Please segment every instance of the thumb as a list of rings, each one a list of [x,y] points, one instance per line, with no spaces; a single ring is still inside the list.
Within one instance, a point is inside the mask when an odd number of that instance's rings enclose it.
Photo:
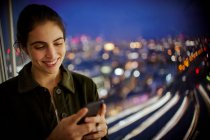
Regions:
[[[101,116],[105,116],[106,112],[106,104],[103,103],[101,108],[100,113]]]

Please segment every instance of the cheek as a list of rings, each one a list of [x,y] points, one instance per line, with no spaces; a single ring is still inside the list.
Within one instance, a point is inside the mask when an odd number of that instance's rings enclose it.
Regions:
[[[60,54],[62,54],[64,56],[66,52],[66,47],[64,46],[65,47],[61,48],[60,52],[59,50]]]
[[[45,55],[44,54],[39,52],[40,53],[36,52],[32,52],[31,54],[30,52],[30,56],[32,60],[42,60],[40,59],[44,58]]]
[[[63,53],[64,56],[66,52],[66,49],[64,49],[62,53]]]

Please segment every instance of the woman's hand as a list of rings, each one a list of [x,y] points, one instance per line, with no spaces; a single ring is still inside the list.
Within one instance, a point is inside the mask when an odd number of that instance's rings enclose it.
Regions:
[[[85,116],[88,111],[88,109],[87,108],[83,108],[75,114],[68,117],[62,119],[55,128],[47,139],[48,140],[81,140],[83,137],[84,136],[92,132],[96,132],[96,123],[84,123],[79,125],[77,124],[80,120],[81,118]],[[99,121],[97,118],[96,122],[98,123],[99,122],[101,123],[105,121],[100,119],[102,119],[102,117],[101,116]],[[100,126],[99,128],[101,129],[105,126],[101,125],[98,125]],[[100,138],[102,135],[103,134],[100,134]]]
[[[92,139],[99,140],[105,136],[106,136],[107,132],[107,126],[105,118],[106,110],[106,106],[107,105],[103,104],[101,109],[99,113],[96,117],[89,117],[85,118],[85,124],[92,124],[92,123],[94,124],[94,128],[92,132],[88,134],[83,137],[83,140],[87,140]]]

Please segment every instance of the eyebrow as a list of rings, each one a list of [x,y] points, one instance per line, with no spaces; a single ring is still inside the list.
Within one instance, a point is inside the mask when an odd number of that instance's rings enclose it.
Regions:
[[[30,46],[32,46],[32,45],[40,43],[41,44],[45,44],[47,42],[41,41],[37,41],[30,43]],[[56,39],[52,42],[55,42],[61,39],[65,39],[62,37],[60,37]]]
[[[55,42],[61,39],[65,40],[64,39],[63,37],[60,37],[56,39],[52,42]]]

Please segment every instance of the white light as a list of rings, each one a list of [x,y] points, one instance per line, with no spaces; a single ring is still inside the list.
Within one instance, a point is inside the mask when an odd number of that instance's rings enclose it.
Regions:
[[[172,77],[171,73],[170,75],[169,73],[166,77],[166,81],[169,82],[171,81]]]
[[[125,71],[121,68],[116,68],[114,72],[116,76],[117,75],[122,75],[124,72]]]
[[[185,43],[186,46],[195,46],[195,42],[193,41],[187,40]]]
[[[176,60],[176,58],[173,54],[171,57],[171,61],[175,62]]]
[[[112,51],[115,47],[116,46],[112,43],[108,43],[104,44],[104,49],[107,51]]]
[[[190,51],[187,51],[187,55],[190,56]]]
[[[101,68],[101,72],[105,74],[109,74],[111,71],[112,70],[110,66],[102,66]]]
[[[140,76],[140,72],[137,70],[135,70],[133,74],[134,77],[139,77]]]
[[[108,91],[106,89],[102,88],[100,89],[98,89],[99,97],[100,98],[106,97],[108,95]]]
[[[73,64],[69,64],[68,66],[68,70],[74,70],[74,68],[75,68]]]
[[[102,58],[105,60],[109,59],[109,54],[107,53],[103,53]]]
[[[138,120],[139,120],[155,110],[156,110],[166,103],[171,97],[171,93],[169,92],[167,92],[164,96],[154,103],[152,104],[147,106],[141,110],[140,110],[136,112],[124,119],[119,122],[113,126],[109,128],[109,134],[115,133],[116,132],[128,126]]]
[[[136,52],[132,52],[134,53],[129,53],[128,55],[128,59],[137,59],[139,56],[140,55]]]
[[[185,82],[186,82],[186,76],[184,76],[186,75],[182,76],[182,81]]]
[[[130,48],[134,49],[137,48],[141,48],[142,46],[140,42],[131,42],[130,44]]]

